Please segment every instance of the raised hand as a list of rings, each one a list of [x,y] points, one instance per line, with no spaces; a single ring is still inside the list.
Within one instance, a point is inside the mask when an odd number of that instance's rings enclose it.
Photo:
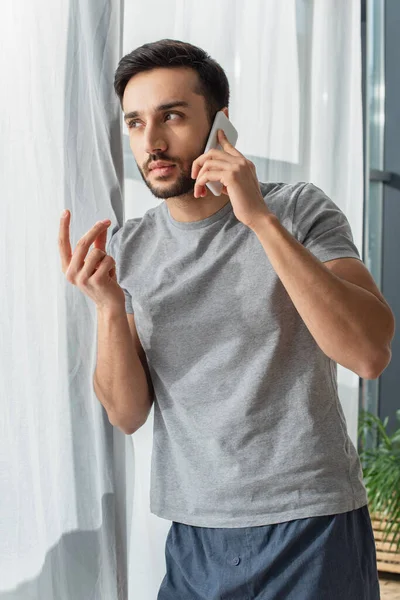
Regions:
[[[99,221],[79,240],[74,252],[71,251],[69,228],[70,222],[70,211],[67,216],[61,218],[58,243],[62,266],[62,270],[69,282],[76,286],[84,293],[91,298],[98,309],[122,310],[125,306],[125,294],[117,282],[115,264],[115,260],[105,252],[108,228],[111,223],[109,220],[105,222]],[[88,251],[93,243],[95,247]]]

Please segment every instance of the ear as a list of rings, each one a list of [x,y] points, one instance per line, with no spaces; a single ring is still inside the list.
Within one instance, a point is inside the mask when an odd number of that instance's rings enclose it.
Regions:
[[[222,113],[223,111],[225,115],[229,120],[229,109],[226,107],[225,106],[222,110]]]

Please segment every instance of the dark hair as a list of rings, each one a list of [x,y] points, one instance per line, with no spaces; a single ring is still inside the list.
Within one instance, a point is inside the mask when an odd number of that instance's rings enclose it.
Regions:
[[[229,106],[229,85],[227,77],[222,67],[203,50],[189,43],[170,39],[164,39],[151,43],[147,43],[137,48],[122,58],[119,63],[115,73],[114,88],[122,106],[123,95],[129,80],[138,73],[162,67],[170,68],[177,67],[189,67],[197,72],[199,80],[194,92],[204,96],[208,115],[211,124],[217,111]]]

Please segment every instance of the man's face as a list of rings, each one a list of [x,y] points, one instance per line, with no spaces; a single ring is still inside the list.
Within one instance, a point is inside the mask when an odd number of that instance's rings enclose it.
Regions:
[[[123,109],[128,129],[131,149],[143,180],[155,197],[163,199],[193,194],[195,181],[191,177],[191,169],[194,160],[204,152],[205,145],[211,128],[206,111],[205,98],[193,92],[198,81],[196,72],[190,68],[159,68],[136,75],[127,83],[123,98]],[[162,161],[175,166],[165,171],[149,170],[155,161]],[[159,106],[184,101],[188,106],[173,106],[158,110]],[[128,116],[134,111],[139,114]]]

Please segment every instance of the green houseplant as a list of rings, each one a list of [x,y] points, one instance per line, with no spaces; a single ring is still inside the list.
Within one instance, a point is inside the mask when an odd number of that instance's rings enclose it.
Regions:
[[[358,432],[361,447],[359,454],[363,469],[364,483],[367,489],[369,510],[372,516],[381,520],[385,523],[383,529],[383,542],[387,541],[389,535],[391,534],[391,547],[397,553],[400,549],[400,426],[390,437],[386,431],[388,417],[382,422],[378,417],[371,413],[363,410],[360,414]],[[400,425],[400,410],[396,410],[396,418]]]

